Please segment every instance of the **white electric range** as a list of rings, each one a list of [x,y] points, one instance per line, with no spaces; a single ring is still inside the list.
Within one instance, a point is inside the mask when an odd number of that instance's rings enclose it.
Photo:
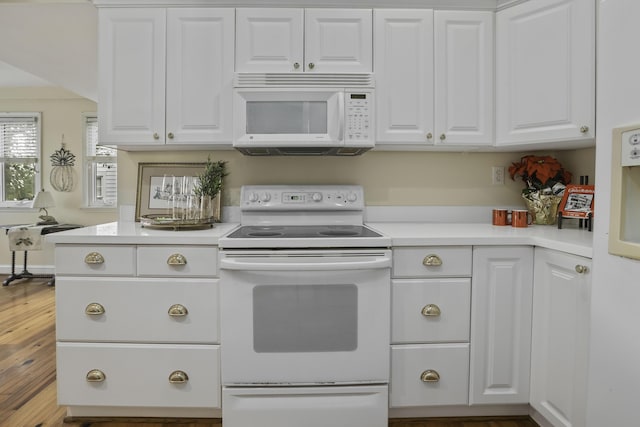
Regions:
[[[363,225],[364,195],[361,186],[244,186],[241,191],[241,227],[220,239],[222,381],[223,385],[223,421],[226,427],[245,427],[251,425],[290,427],[306,426],[315,427],[382,427],[387,425],[390,339],[390,278],[391,262],[390,239]]]

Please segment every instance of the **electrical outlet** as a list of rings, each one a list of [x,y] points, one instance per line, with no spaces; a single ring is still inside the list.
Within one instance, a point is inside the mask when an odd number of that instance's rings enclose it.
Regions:
[[[505,179],[505,168],[501,166],[493,166],[492,169],[492,184],[495,185],[504,185]]]

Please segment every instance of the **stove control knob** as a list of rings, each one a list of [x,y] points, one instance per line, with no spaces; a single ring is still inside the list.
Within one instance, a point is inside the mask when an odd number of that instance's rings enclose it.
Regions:
[[[258,194],[254,192],[255,193],[250,193],[248,198],[249,202],[251,202],[253,203],[258,201],[259,199],[259,198]]]
[[[323,197],[322,193],[318,192],[312,194],[312,200],[316,202],[318,202],[322,201]]]
[[[354,192],[352,192],[347,195],[347,200],[350,202],[355,202],[358,198],[356,193]]]
[[[265,203],[271,200],[271,196],[270,194],[265,192],[261,195],[260,200]]]

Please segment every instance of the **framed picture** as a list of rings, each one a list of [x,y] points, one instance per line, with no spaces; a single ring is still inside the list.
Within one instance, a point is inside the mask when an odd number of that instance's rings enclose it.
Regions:
[[[204,169],[206,163],[138,163],[138,169],[136,203],[135,221],[140,221],[140,217],[146,215],[167,213],[171,207],[170,203],[172,197],[190,192],[197,181],[197,177]]]
[[[569,218],[590,218],[593,216],[594,200],[594,185],[575,185],[569,184],[566,188],[558,209],[562,217]]]

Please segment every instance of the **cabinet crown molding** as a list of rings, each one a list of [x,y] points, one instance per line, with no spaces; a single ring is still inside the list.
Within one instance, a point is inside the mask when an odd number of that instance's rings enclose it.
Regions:
[[[325,0],[321,2],[317,0],[243,0],[239,1],[227,0],[137,0],[133,1],[125,0],[91,0],[96,7],[204,7],[208,6],[221,7],[300,7],[333,8],[417,8],[459,10],[485,10],[494,11],[503,3],[508,3],[515,0],[383,0]]]

